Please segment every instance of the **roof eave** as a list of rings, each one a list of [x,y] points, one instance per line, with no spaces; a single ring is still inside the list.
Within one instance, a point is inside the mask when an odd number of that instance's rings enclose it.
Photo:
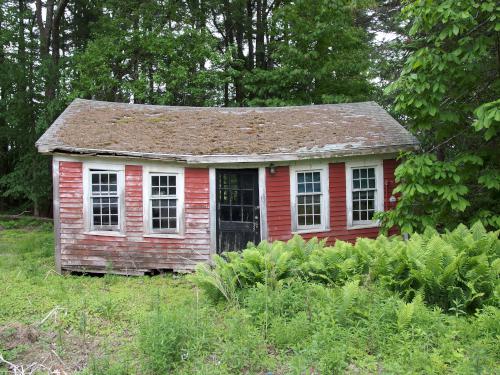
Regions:
[[[413,143],[412,144],[394,145],[327,151],[284,153],[261,154],[249,155],[231,155],[227,154],[217,155],[182,155],[138,152],[95,149],[67,147],[68,146],[58,146],[52,147],[46,144],[37,144],[38,151],[43,154],[49,154],[62,153],[78,155],[127,157],[154,160],[181,162],[189,164],[215,164],[238,163],[272,162],[305,160],[312,159],[326,159],[342,157],[375,155],[396,153],[404,151],[413,151],[419,148],[419,144]]]

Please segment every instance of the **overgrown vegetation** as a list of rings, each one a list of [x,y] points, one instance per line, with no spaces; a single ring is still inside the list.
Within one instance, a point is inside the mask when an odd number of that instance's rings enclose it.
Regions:
[[[373,283],[397,293],[409,303],[418,296],[430,305],[436,306],[447,312],[472,313],[485,305],[499,306],[500,284],[498,278],[500,271],[500,243],[497,232],[487,232],[479,221],[469,229],[461,225],[452,231],[441,234],[429,228],[421,235],[415,234],[407,241],[397,238],[360,239],[354,244],[338,241],[332,246],[326,247],[325,242],[315,239],[305,242],[299,235],[287,242],[262,243],[238,253],[229,253],[215,259],[215,268],[205,264],[198,265],[195,281],[216,301],[223,298],[231,302],[238,302],[238,290],[251,288],[259,284],[274,289],[291,280],[300,280],[332,286],[341,286],[355,282],[363,284]]]
[[[306,242],[297,237],[286,243],[262,244],[218,259],[215,268],[202,267],[194,276],[175,278],[171,276],[137,277],[131,278],[109,275],[103,277],[61,276],[53,272],[52,235],[46,228],[31,223],[29,228],[5,229],[0,231],[0,282],[4,289],[0,303],[0,354],[17,365],[46,360],[45,365],[53,369],[62,367],[57,354],[66,365],[65,371],[79,371],[84,374],[193,374],[245,374],[382,373],[460,374],[500,372],[500,352],[497,343],[500,332],[500,313],[498,307],[498,232],[486,233],[479,223],[469,229],[462,226],[444,235],[431,231],[414,237],[407,243],[398,238],[359,241],[354,245],[340,242],[331,247],[314,240]]]

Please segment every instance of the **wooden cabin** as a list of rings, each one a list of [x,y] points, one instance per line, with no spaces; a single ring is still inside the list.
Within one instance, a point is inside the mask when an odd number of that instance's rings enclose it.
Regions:
[[[297,233],[306,238],[316,237],[352,241],[359,237],[375,237],[379,231],[378,223],[372,219],[375,212],[389,209],[393,203],[394,173],[399,152],[417,148],[417,140],[382,108],[374,102],[270,108],[197,108],[115,103],[77,99],[73,101],[37,142],[39,153],[52,155],[57,270],[135,274],[168,270],[191,271],[198,262],[208,262],[213,254],[244,248],[248,242],[287,240]]]

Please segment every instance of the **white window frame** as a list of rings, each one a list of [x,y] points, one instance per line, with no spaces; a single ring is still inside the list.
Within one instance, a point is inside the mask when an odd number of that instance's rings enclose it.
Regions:
[[[144,229],[144,237],[173,238],[182,238],[184,235],[184,230],[185,226],[184,221],[184,199],[185,193],[184,188],[185,184],[184,179],[185,179],[184,168],[178,167],[156,166],[143,166],[143,207]],[[176,194],[177,198],[176,221],[176,230],[154,230],[152,226],[151,201],[155,198],[151,196],[151,177],[158,175],[176,176]],[[170,199],[166,197],[165,199]]]
[[[376,182],[375,191],[375,212],[379,212],[384,211],[384,183],[383,160],[367,160],[363,161],[354,161],[345,163],[346,183],[347,223],[347,229],[356,229],[377,227],[381,224],[376,220],[367,220],[353,221],[353,208],[352,195],[353,193],[352,170],[358,168],[375,168],[375,184]]]
[[[328,164],[310,164],[306,165],[290,165],[290,190],[291,204],[292,226],[292,233],[306,233],[323,232],[329,230],[330,226],[329,191],[329,171]],[[299,225],[298,222],[297,197],[298,193],[297,188],[297,174],[302,172],[320,172],[321,186],[321,200],[320,204],[321,210],[321,225]]]
[[[123,164],[117,164],[93,162],[83,162],[83,192],[84,210],[83,215],[85,231],[85,234],[108,236],[124,236],[125,220],[124,192],[125,186],[124,172],[125,168]],[[91,188],[92,182],[91,178],[93,170],[97,170],[105,172],[113,172],[117,173],[117,185],[118,207],[118,228],[115,230],[106,230],[94,227],[93,222],[92,186]]]

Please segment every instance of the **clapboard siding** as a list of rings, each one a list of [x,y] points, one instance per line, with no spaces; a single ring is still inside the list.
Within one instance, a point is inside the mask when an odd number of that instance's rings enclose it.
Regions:
[[[110,268],[115,272],[129,274],[139,274],[156,269],[171,269],[177,271],[185,271],[192,270],[196,264],[210,260],[210,227],[209,176],[208,168],[184,168],[184,236],[169,238],[152,237],[145,234],[144,222],[143,181],[143,169],[141,165],[125,165],[124,211],[124,222],[121,236],[87,234],[84,221],[83,166],[78,162],[59,161],[59,179],[58,186],[59,206],[58,211],[60,232],[59,241],[61,269],[82,271],[105,272]],[[330,244],[337,239],[352,241],[359,237],[375,237],[378,233],[378,228],[354,229],[347,229],[345,163],[329,163],[330,230],[324,232],[303,234],[308,239],[314,236],[327,239]],[[291,237],[290,174],[288,166],[279,166],[273,175],[266,167],[266,187],[267,231],[269,240],[287,240]],[[385,210],[390,208],[390,197],[395,186],[394,179],[394,171],[397,165],[396,160],[383,160],[384,180],[384,200]]]
[[[270,174],[269,168],[266,168],[266,190],[268,237],[271,240],[285,240],[290,238],[291,232],[290,184],[289,171],[289,166],[281,166],[275,168],[275,174]]]
[[[330,230],[324,232],[308,233],[301,234],[304,238],[308,239],[313,237],[326,238],[328,243],[332,243],[338,239],[352,242],[361,237],[375,238],[379,233],[379,228],[347,229],[347,223],[346,180],[345,163],[329,163],[330,226]],[[291,227],[290,184],[289,167],[277,167],[274,176],[269,173],[266,178],[268,225],[268,236],[270,241],[279,240],[286,240],[292,237]],[[386,210],[390,208],[389,200],[394,186],[394,171],[397,165],[396,160],[383,160],[384,182],[384,205]],[[390,233],[396,233],[395,229]]]
[[[85,234],[85,225],[83,217],[83,177],[82,163],[59,161],[59,176],[61,263],[63,269],[84,271],[103,272],[110,268],[115,272],[135,274],[155,269],[171,269],[177,271],[192,270],[197,263],[207,261],[210,256],[209,213],[209,188],[208,169],[185,168],[184,174],[185,182],[185,230],[183,238],[158,238],[146,236],[144,232],[143,213],[143,173],[141,165],[125,165],[125,192],[124,197],[125,217],[123,236],[112,236]]]

